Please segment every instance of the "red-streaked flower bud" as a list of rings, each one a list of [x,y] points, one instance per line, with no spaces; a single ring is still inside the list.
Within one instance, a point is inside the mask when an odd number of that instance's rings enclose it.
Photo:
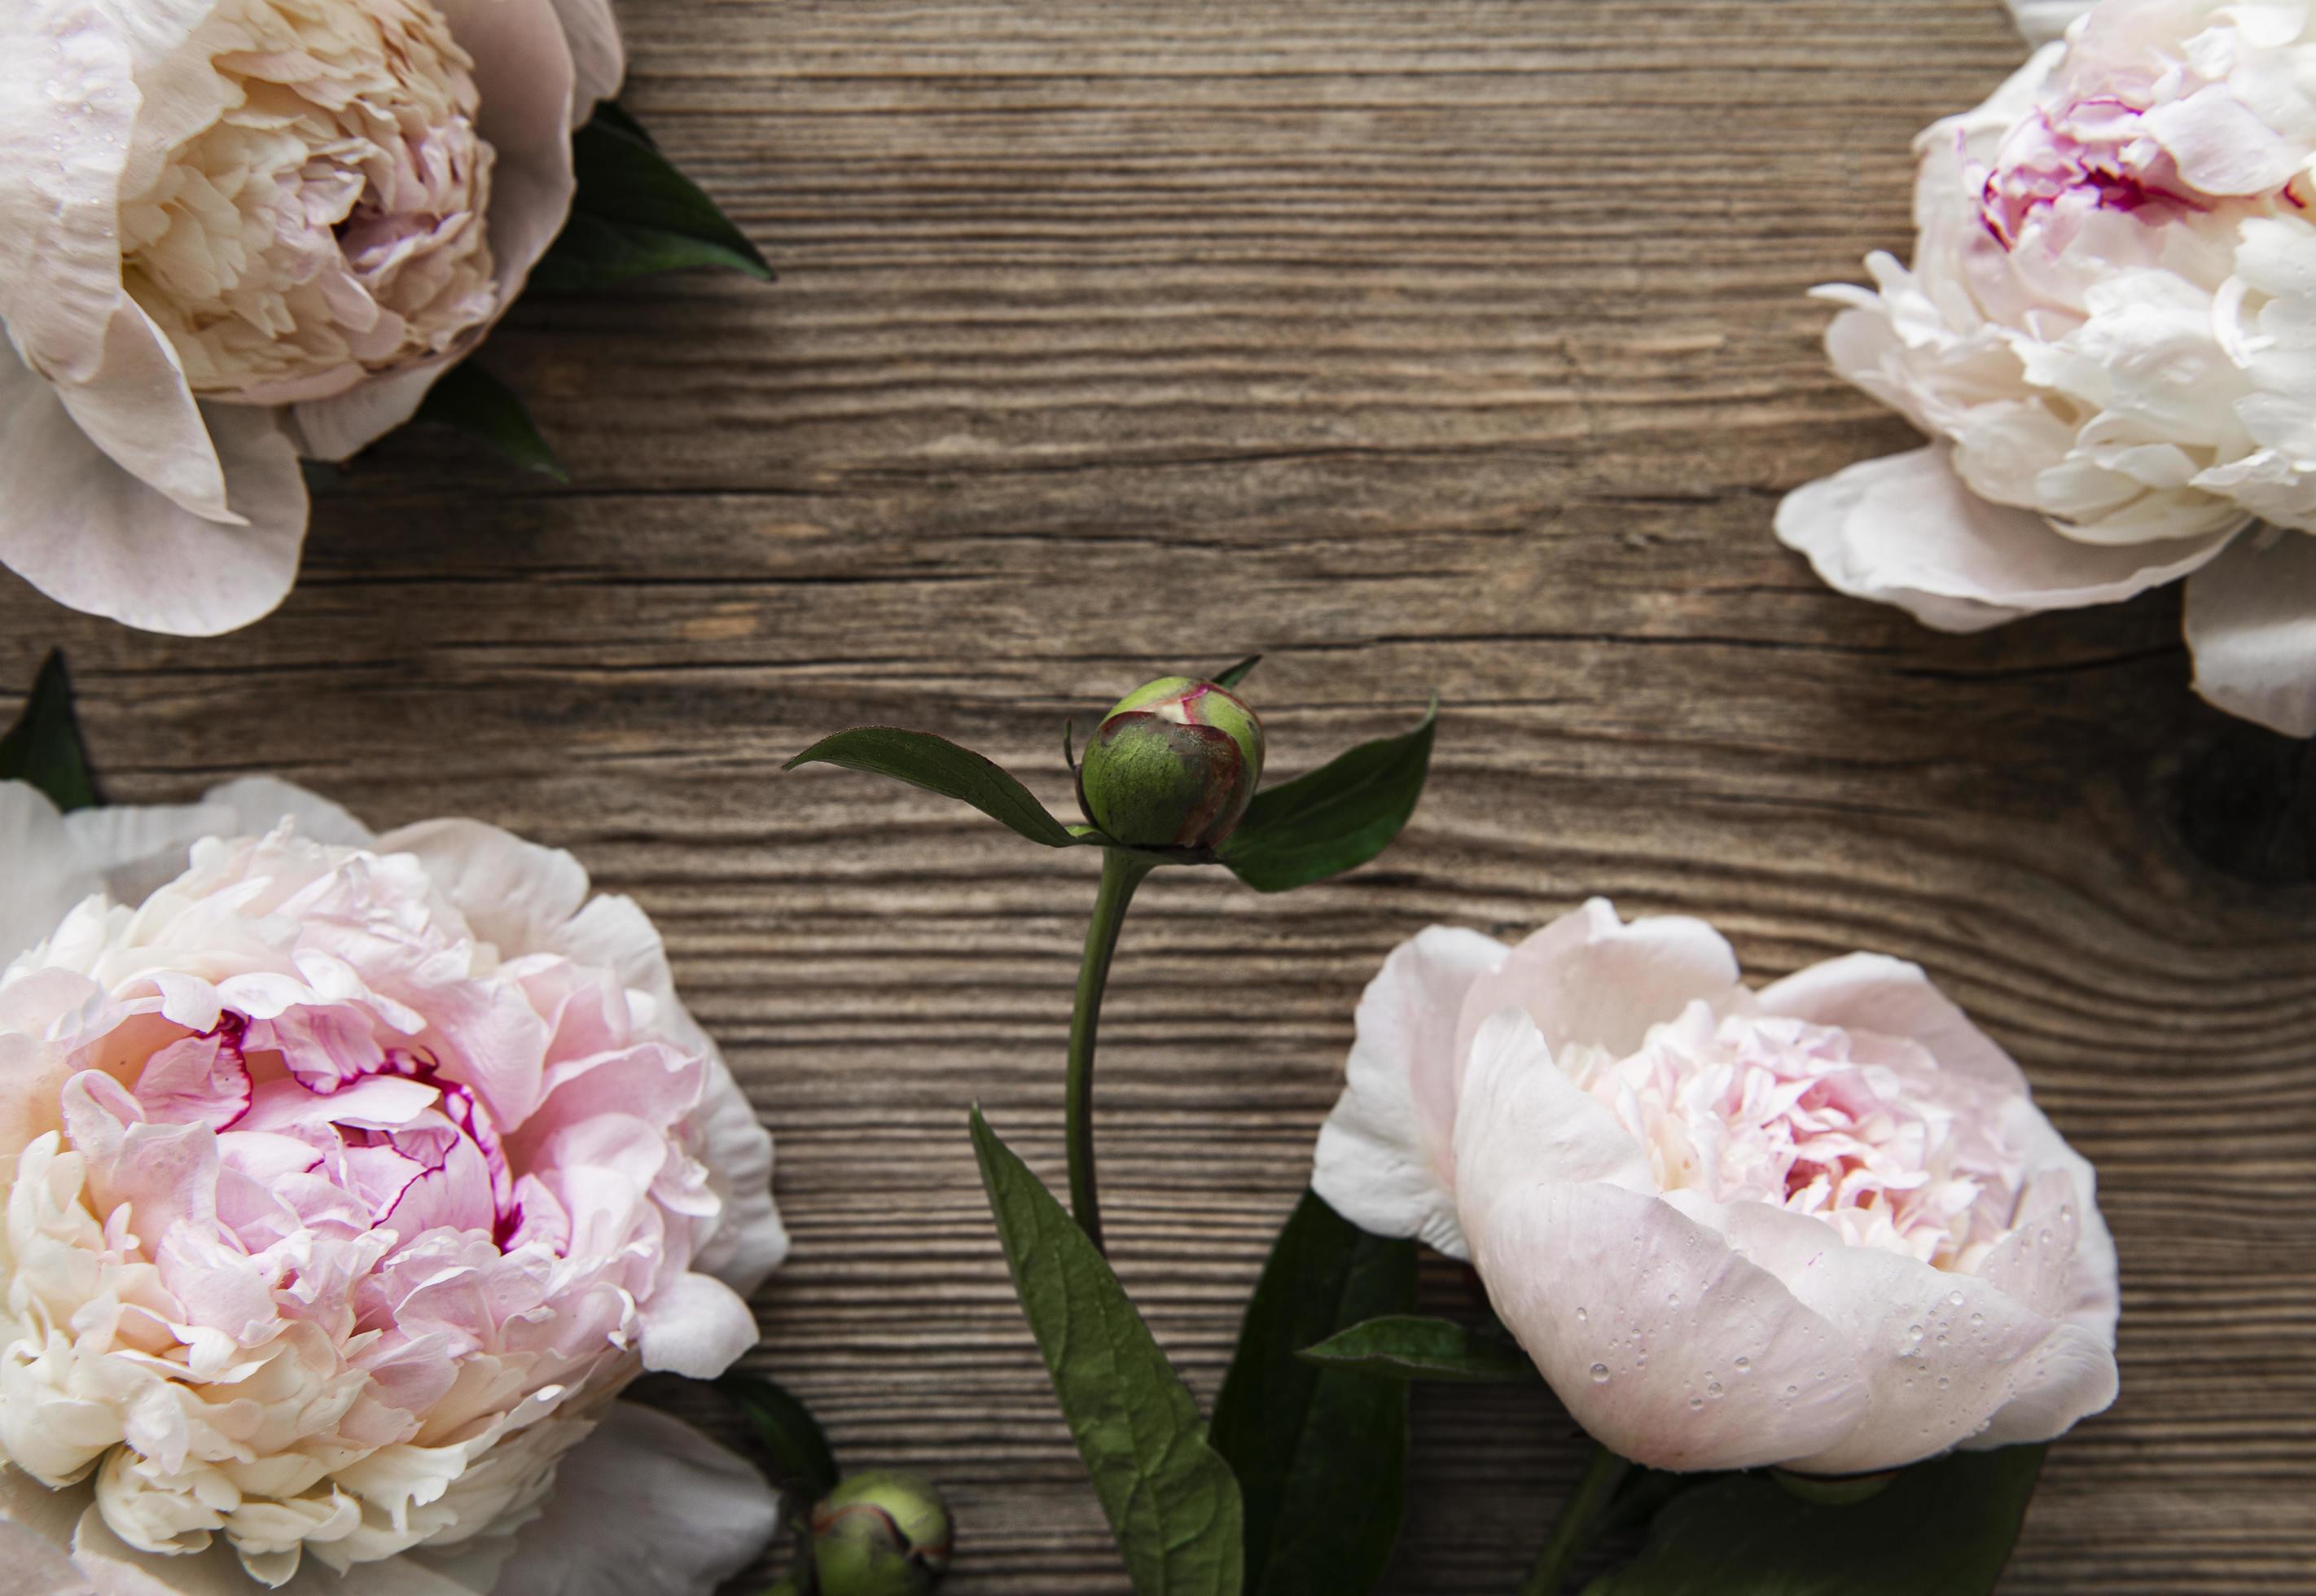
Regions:
[[[812,1509],[812,1550],[816,1596],[924,1596],[935,1590],[950,1565],[954,1526],[939,1490],[913,1474],[878,1469],[849,1477]]]
[[[1090,821],[1116,843],[1140,848],[1213,849],[1228,836],[1243,818],[1260,778],[1264,739],[1258,717],[1242,699],[1215,683],[1177,676],[1155,680],[1121,700],[1105,718],[1086,749],[1078,777],[1081,805]]]

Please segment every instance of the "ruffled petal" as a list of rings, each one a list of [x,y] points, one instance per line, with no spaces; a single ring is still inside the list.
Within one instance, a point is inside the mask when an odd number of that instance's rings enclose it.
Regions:
[[[1965,1074],[1996,1090],[2025,1095],[2029,1087],[2015,1062],[1931,983],[1920,967],[1881,955],[1858,953],[1820,963],[1769,985],[1758,995],[1762,1010],[1817,1024],[1913,1041],[1926,1049],[1944,1070]]]
[[[307,496],[295,450],[273,414],[246,407],[210,406],[204,413],[226,469],[227,498],[246,524],[228,525],[192,514],[118,466],[98,449],[59,402],[55,390],[0,344],[0,477],[9,487],[0,509],[0,559],[45,593],[67,606],[152,631],[204,637],[245,626],[277,607],[294,582],[307,523]]]
[[[759,1342],[759,1329],[748,1305],[727,1285],[704,1273],[683,1273],[659,1289],[642,1307],[640,1348],[646,1369],[708,1380],[721,1375]]]
[[[613,1404],[594,1434],[564,1459],[544,1515],[524,1529],[498,1588],[506,1593],[554,1592],[557,1596],[711,1596],[720,1583],[746,1567],[769,1545],[779,1524],[778,1502],[756,1469],[683,1423],[655,1410],[625,1402]]]
[[[1318,1139],[1312,1188],[1341,1215],[1375,1235],[1417,1237],[1451,1257],[1469,1255],[1453,1207],[1453,1160],[1456,1095],[1454,1036],[1456,1021],[1473,982],[1501,962],[1508,951],[1501,943],[1474,932],[1434,926],[1394,950],[1359,1000],[1345,1088]]]
[[[753,1292],[787,1257],[790,1242],[772,1197],[773,1143],[721,1057],[712,1047],[708,1049],[709,1069],[702,1102],[690,1118],[705,1141],[700,1154],[723,1207],[716,1228],[692,1260],[693,1270],[720,1280],[744,1297]]]
[[[2196,692],[2221,709],[2293,737],[2316,736],[2316,533],[2274,532],[2262,539],[2248,539],[2188,582],[2185,609],[2185,633],[2194,658]]]
[[[0,967],[45,940],[76,905],[103,887],[102,878],[76,846],[63,817],[47,797],[25,782],[0,781],[0,858],[9,860],[8,889],[0,895]]]
[[[1573,1416],[1598,1440],[1626,1458],[1656,1467],[1683,1471],[1749,1467],[1809,1455],[1846,1437],[1865,1415],[1869,1402],[1849,1341],[1769,1274],[1663,1199],[1613,1186],[1528,1183],[1484,1193],[1465,1192],[1460,1212],[1492,1304]]]
[[[1626,923],[1608,900],[1596,898],[1528,937],[1494,969],[1474,982],[1462,1006],[1456,1031],[1459,1070],[1481,1026],[1506,1006],[1520,1008],[1535,1021],[1545,1044],[1556,1057],[1572,1047],[1597,1047],[1620,1057],[1638,1048],[1652,1026],[1679,1014],[1691,1003],[1703,1002],[1718,1009],[1741,998],[1740,970],[1733,950],[1718,932],[1700,920],[1684,916],[1646,916]]]
[[[432,883],[458,908],[478,935],[505,950],[536,950],[558,948],[562,930],[586,903],[590,882],[584,869],[570,852],[530,843],[496,827],[468,819],[450,818],[420,823],[388,833],[377,841],[380,852],[414,854]]]
[[[263,776],[238,779],[213,788],[204,796],[204,804],[217,806],[231,813],[230,826],[219,834],[263,836],[284,818],[294,821],[300,835],[330,845],[367,848],[376,845],[376,834],[337,804],[287,780]]]
[[[2062,38],[2075,19],[2091,10],[2096,0],[2007,0],[2019,31],[2030,44],[2042,45]]]
[[[2114,602],[2187,575],[2214,559],[2234,534],[2232,528],[2193,538],[2117,545],[2093,544],[2065,538],[2032,513],[1991,503],[1970,493],[1952,469],[1943,446],[1862,462],[1788,495],[1777,509],[1776,525],[1780,540],[1808,557],[1820,577],[1840,593],[1902,607],[1925,625],[1955,633],[1980,630],[2036,611]]]

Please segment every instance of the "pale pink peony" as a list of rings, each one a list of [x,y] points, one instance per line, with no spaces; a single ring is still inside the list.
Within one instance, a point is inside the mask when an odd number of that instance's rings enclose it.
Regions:
[[[1933,125],[1918,141],[1917,241],[1911,268],[1881,253],[1868,259],[1876,287],[1820,290],[1845,308],[1826,338],[1836,369],[1933,440],[1925,450],[1858,465],[1791,495],[1778,510],[1777,532],[1839,591],[1894,604],[1943,630],[1975,630],[2035,611],[2114,602],[2183,576],[2198,691],[2222,709],[2294,736],[2316,734],[2316,5],[2303,0],[2246,5],[2214,0],[2021,0],[2013,6],[2031,36],[2067,29],[1979,108]]]
[[[1701,921],[1667,917],[1626,923],[1598,899],[1511,948],[1474,932],[1434,927],[1396,950],[1361,1001],[1347,1089],[1320,1137],[1313,1186],[1338,1212],[1375,1234],[1415,1236],[1475,1266],[1498,1312],[1581,1424],[1624,1457],[1672,1470],[1783,1465],[1827,1475],[1887,1469],[1946,1450],[2047,1440],[2111,1403],[2116,1392],[2116,1257],[2095,1203],[2093,1172],[2044,1119],[2014,1063],[1910,964],[1862,953],[1816,966],[1756,993],[1744,986],[1729,945]]]
[[[0,1155],[8,1183],[0,1252],[0,1512],[56,1542],[93,1578],[115,1565],[188,1594],[260,1584],[343,1592],[631,1592],[638,1566],[655,1569],[652,1589],[705,1595],[770,1538],[774,1508],[760,1478],[686,1428],[611,1401],[642,1370],[717,1375],[757,1342],[744,1298],[787,1247],[770,1193],[771,1145],[711,1044],[682,1010],[653,926],[629,899],[593,896],[575,860],[470,821],[434,821],[376,838],[337,809],[281,783],[241,782],[186,810],[102,809],[61,817],[28,787],[0,784],[0,855],[17,887],[0,936],[22,951],[0,978]],[[548,1506],[559,1466],[594,1506],[577,1516]]]
[[[308,509],[298,456],[341,460],[412,415],[432,380],[469,352],[514,298],[567,217],[575,188],[570,134],[619,83],[624,61],[609,0],[13,0],[0,10],[0,559],[58,602],[153,630],[206,635],[245,624],[274,608],[294,581]]]

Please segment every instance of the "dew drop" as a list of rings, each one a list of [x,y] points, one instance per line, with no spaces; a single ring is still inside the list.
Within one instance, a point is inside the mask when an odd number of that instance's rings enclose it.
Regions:
[[[1964,1305],[1965,1298],[1964,1293],[1959,1290],[1954,1290],[1949,1293],[1946,1299],[1948,1306],[1959,1307]]]
[[[1591,1378],[1596,1385],[1607,1383],[1610,1378],[1610,1372],[1607,1365],[1601,1362],[1595,1362],[1590,1367]]]
[[[1751,1366],[1750,1357],[1740,1356],[1734,1360],[1734,1368],[1741,1372],[1749,1372]]]
[[[1703,1397],[1692,1395],[1688,1404],[1692,1411],[1700,1410],[1704,1404]]]
[[[1973,1328],[1982,1327],[1984,1321],[1984,1316],[1982,1313],[1973,1312],[1971,1316],[1969,1322]]]
[[[1710,1397],[1718,1398],[1724,1395],[1724,1386],[1716,1378],[1709,1381],[1706,1390],[1706,1395]]]
[[[1795,1384],[1789,1384],[1786,1388],[1786,1395],[1790,1397],[1798,1394],[1798,1386]]]
[[[1906,1338],[1911,1342],[1917,1342],[1920,1341],[1924,1334],[1923,1327],[1918,1324],[1909,1325],[1906,1333]]]
[[[1951,1385],[1949,1378],[1941,1376],[1937,1379],[1937,1386],[1939,1390],[1947,1390]]]
[[[1585,1307],[1580,1306],[1575,1310],[1575,1316],[1578,1323],[1581,1324],[1589,1322],[1589,1315]]]

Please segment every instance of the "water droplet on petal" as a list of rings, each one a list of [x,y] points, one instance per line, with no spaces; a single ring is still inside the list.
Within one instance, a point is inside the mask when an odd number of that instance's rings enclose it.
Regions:
[[[1734,1360],[1734,1367],[1741,1372],[1750,1371],[1751,1365],[1750,1357],[1740,1356]]]
[[[1587,1311],[1584,1307],[1581,1306],[1576,1309],[1575,1314],[1576,1320],[1581,1324],[1589,1322],[1589,1315]]]
[[[1590,1375],[1594,1384],[1606,1384],[1610,1378],[1610,1372],[1607,1365],[1601,1362],[1595,1362],[1590,1367]]]
[[[1959,1290],[1954,1290],[1948,1294],[1946,1300],[1950,1306],[1962,1306],[1965,1300],[1964,1293]]]
[[[1688,1406],[1692,1411],[1700,1410],[1704,1404],[1704,1399],[1697,1395],[1693,1395],[1689,1398]]]

